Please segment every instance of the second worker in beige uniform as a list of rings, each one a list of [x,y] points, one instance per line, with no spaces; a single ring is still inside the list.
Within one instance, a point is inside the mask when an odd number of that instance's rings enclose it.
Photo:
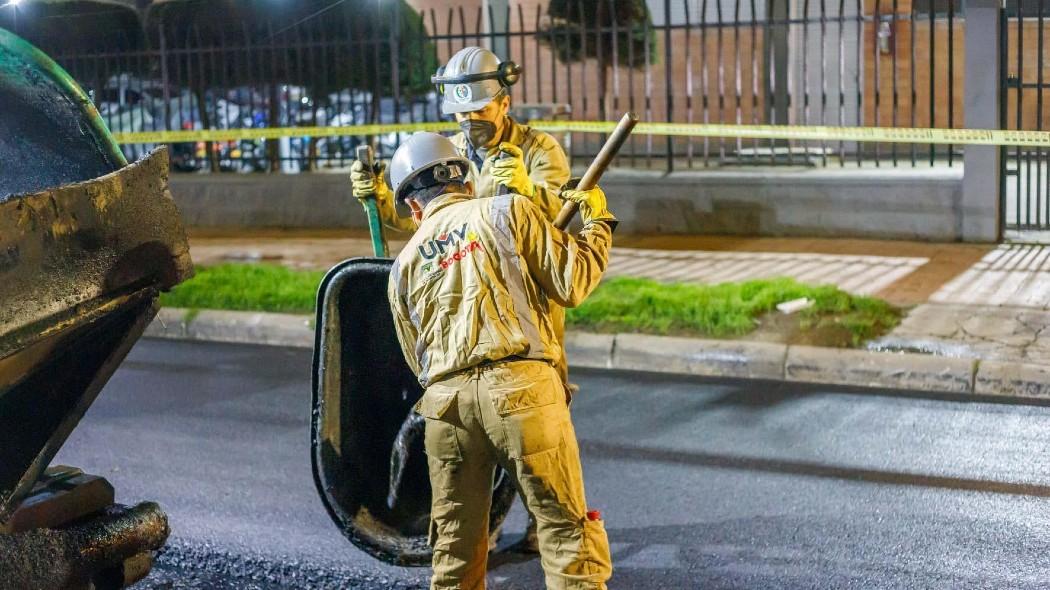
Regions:
[[[456,53],[434,77],[442,97],[442,112],[455,117],[462,130],[450,138],[458,153],[470,162],[470,180],[477,198],[493,197],[505,192],[512,192],[526,197],[535,204],[549,221],[553,221],[564,203],[559,190],[569,181],[571,172],[565,152],[551,135],[517,122],[510,115],[510,89],[517,81],[520,71],[514,62],[502,62],[492,51],[479,47],[467,47]],[[397,212],[392,192],[385,182],[382,167],[367,172],[359,162],[354,162],[351,172],[354,194],[362,197],[374,195],[383,224],[398,231],[415,232],[417,223],[410,217],[400,216]],[[554,313],[558,340],[564,342],[564,312],[557,309]],[[566,358],[558,360],[558,369],[568,389],[568,366]],[[464,83],[442,82],[464,78],[471,81]]]
[[[510,192],[526,196],[552,222],[564,204],[559,191],[570,179],[570,169],[565,152],[551,135],[519,123],[508,115],[511,103],[510,90],[521,72],[516,64],[501,61],[493,52],[480,47],[468,47],[456,52],[434,78],[441,96],[443,114],[454,116],[462,131],[450,138],[458,153],[470,162],[469,178],[477,198],[487,198]],[[383,224],[398,231],[415,232],[417,223],[411,218],[398,215],[390,188],[384,183],[382,166],[370,172],[355,162],[352,172],[354,193],[362,196],[374,194]],[[531,515],[524,540],[515,547],[520,550],[536,551],[536,521]],[[551,310],[557,341],[564,343],[564,310],[557,308]],[[576,387],[569,384],[567,360],[564,355],[555,362],[568,394]]]
[[[536,205],[518,194],[476,200],[466,174],[467,163],[446,139],[436,134],[418,133],[401,146],[391,162],[391,178],[398,196],[407,200],[420,226],[396,260],[390,275],[389,298],[404,356],[426,390],[415,409],[426,418],[425,443],[432,487],[431,540],[434,549],[432,589],[483,590],[488,550],[487,530],[494,470],[498,464],[510,474],[538,524],[539,547],[548,590],[604,590],[612,570],[607,534],[599,514],[587,509],[580,458],[561,375],[554,365],[563,356],[551,310],[564,306],[576,306],[596,287],[606,267],[615,219],[608,213],[602,191],[565,191],[564,196],[580,203],[585,227],[575,237],[554,227]]]

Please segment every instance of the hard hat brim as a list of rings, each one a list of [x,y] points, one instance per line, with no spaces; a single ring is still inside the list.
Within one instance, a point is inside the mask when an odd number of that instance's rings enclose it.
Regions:
[[[480,110],[484,108],[495,99],[487,97],[485,100],[473,101],[466,103],[456,103],[443,99],[441,108],[444,115],[449,115],[472,112]]]

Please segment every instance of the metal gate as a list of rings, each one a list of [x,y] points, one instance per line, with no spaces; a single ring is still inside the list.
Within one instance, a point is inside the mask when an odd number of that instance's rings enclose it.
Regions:
[[[1001,91],[1000,107],[1001,129],[1042,130],[1050,129],[1050,102],[1044,99],[1045,90],[1050,88],[1050,77],[1045,74],[1044,46],[1050,43],[1050,35],[1046,35],[1046,25],[1050,25],[1050,0],[1006,0],[1001,19],[1000,51]],[[1005,230],[1015,233],[1050,230],[1050,148],[1011,146],[1002,148],[1002,215]]]

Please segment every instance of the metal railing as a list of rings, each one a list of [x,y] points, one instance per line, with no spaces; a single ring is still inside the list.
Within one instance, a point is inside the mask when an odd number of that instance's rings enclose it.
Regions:
[[[1044,57],[1044,49],[1050,41],[1046,30],[1050,24],[1050,0],[1010,0],[1001,15],[1000,47],[999,51],[1001,76],[1000,95],[1000,110],[1001,126],[1006,129],[1027,129],[1044,130],[1050,127],[1050,103],[1044,99],[1045,90],[1050,89],[1050,78],[1046,74],[1047,61]],[[1034,230],[1045,231],[1050,229],[1050,168],[1047,163],[1050,155],[1046,149],[1021,146],[1007,146],[1002,150],[1003,182],[1002,214],[1006,230]]]
[[[645,122],[959,127],[962,123],[962,0],[915,1],[885,0],[648,0],[649,19],[630,23],[613,18],[625,0],[565,0],[559,16],[534,3],[511,5],[502,17],[479,9],[429,9],[410,18],[372,2],[376,14],[330,16],[283,27],[276,23],[240,23],[217,37],[191,29],[158,31],[144,48],[104,53],[52,53],[90,92],[113,131],[279,127],[441,121],[438,98],[426,82],[435,67],[462,47],[478,44],[505,48],[506,57],[525,65],[525,75],[512,94],[517,103],[568,105],[574,120],[615,119],[623,110],[635,110]],[[621,153],[620,166],[669,170],[745,164],[855,167],[957,165],[959,147],[638,136]],[[347,166],[361,138],[352,136],[180,144],[171,146],[175,169],[294,172]],[[586,159],[599,149],[602,137],[575,133],[570,141],[572,157]],[[382,157],[388,157],[404,134],[373,138]],[[151,146],[125,146],[132,158]]]

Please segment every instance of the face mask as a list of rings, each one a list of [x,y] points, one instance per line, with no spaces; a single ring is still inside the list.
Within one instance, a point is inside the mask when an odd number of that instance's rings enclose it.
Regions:
[[[474,120],[468,119],[459,123],[460,128],[466,136],[470,144],[477,150],[484,149],[495,138],[497,131],[496,125],[490,121],[482,120]]]

